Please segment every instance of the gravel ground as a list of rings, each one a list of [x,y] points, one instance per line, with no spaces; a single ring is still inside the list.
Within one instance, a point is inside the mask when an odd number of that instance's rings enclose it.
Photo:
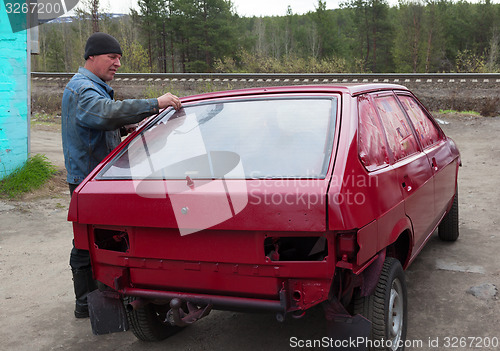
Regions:
[[[248,314],[217,311],[178,334],[160,343],[146,343],[138,341],[131,332],[100,336],[92,335],[89,320],[76,320],[73,316],[73,300],[71,275],[68,263],[72,237],[71,224],[66,219],[69,196],[62,173],[43,189],[16,201],[0,200],[0,320],[2,324],[0,336],[2,350],[166,350],[289,350],[293,336],[301,340],[320,340],[326,332],[321,308],[311,309],[302,320],[288,319],[283,323],[278,323],[272,314]],[[499,349],[485,346],[500,339],[500,308],[497,289],[500,285],[500,241],[498,201],[500,197],[500,117],[490,118],[474,116],[440,115],[445,132],[457,142],[462,154],[463,165],[459,177],[460,199],[460,239],[454,243],[443,243],[435,235],[407,271],[409,312],[408,341],[414,345],[406,350],[456,350]],[[59,167],[63,167],[60,138],[56,127],[38,126],[32,130],[32,153],[44,153]]]

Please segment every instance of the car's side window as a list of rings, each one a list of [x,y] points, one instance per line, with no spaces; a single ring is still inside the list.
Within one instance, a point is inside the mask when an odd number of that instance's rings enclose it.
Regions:
[[[433,145],[438,141],[442,139],[441,134],[439,130],[433,123],[429,118],[429,117],[413,97],[405,95],[397,95],[404,109],[407,113],[410,119],[414,126],[417,135],[422,145],[422,147],[426,148]]]
[[[395,163],[396,162],[406,157],[418,152],[418,146],[414,135],[404,113],[394,95],[383,96],[375,97],[374,102],[381,119],[383,126],[385,130],[389,147],[393,154]]]
[[[365,96],[360,96],[358,99],[358,107],[359,115],[358,122],[359,126],[358,131],[358,148],[359,158],[367,170],[372,171],[386,166],[389,164],[389,160],[384,133],[374,107],[370,100]]]

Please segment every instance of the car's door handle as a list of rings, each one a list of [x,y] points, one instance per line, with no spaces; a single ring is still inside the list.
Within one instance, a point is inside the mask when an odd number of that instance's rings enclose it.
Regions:
[[[431,162],[433,170],[436,171],[438,171],[438,168],[437,163],[435,157],[433,157]]]
[[[409,178],[408,175],[405,175],[403,178],[402,187],[408,192],[410,192],[412,190],[412,186]]]

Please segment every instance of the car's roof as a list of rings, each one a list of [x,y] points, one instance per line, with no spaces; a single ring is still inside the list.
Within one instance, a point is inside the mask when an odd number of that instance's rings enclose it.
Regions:
[[[290,93],[294,94],[327,93],[337,93],[355,95],[368,92],[388,90],[409,90],[405,87],[397,84],[381,83],[343,83],[345,84],[303,85],[253,88],[233,90],[216,92],[190,96],[182,98],[182,102],[188,102],[200,100],[219,98],[236,97],[269,94],[281,94]]]

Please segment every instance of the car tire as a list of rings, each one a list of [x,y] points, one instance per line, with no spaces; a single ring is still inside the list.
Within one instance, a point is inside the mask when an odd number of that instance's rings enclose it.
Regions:
[[[129,325],[133,333],[139,340],[146,341],[160,341],[165,339],[183,329],[183,328],[172,325],[165,321],[166,314],[169,309],[169,305],[156,305],[151,303],[131,311],[126,308]],[[127,305],[138,298],[129,296],[124,298],[124,304]]]
[[[385,261],[375,291],[369,296],[356,296],[354,302],[354,313],[362,315],[372,322],[370,336],[372,343],[368,345],[368,349],[372,351],[403,351],[406,338],[407,326],[407,288],[405,279],[405,275],[400,262],[396,258],[388,257]]]
[[[441,240],[446,241],[456,241],[459,236],[459,216],[458,193],[458,189],[455,194],[451,209],[445,216],[441,222],[438,227],[438,235]]]

